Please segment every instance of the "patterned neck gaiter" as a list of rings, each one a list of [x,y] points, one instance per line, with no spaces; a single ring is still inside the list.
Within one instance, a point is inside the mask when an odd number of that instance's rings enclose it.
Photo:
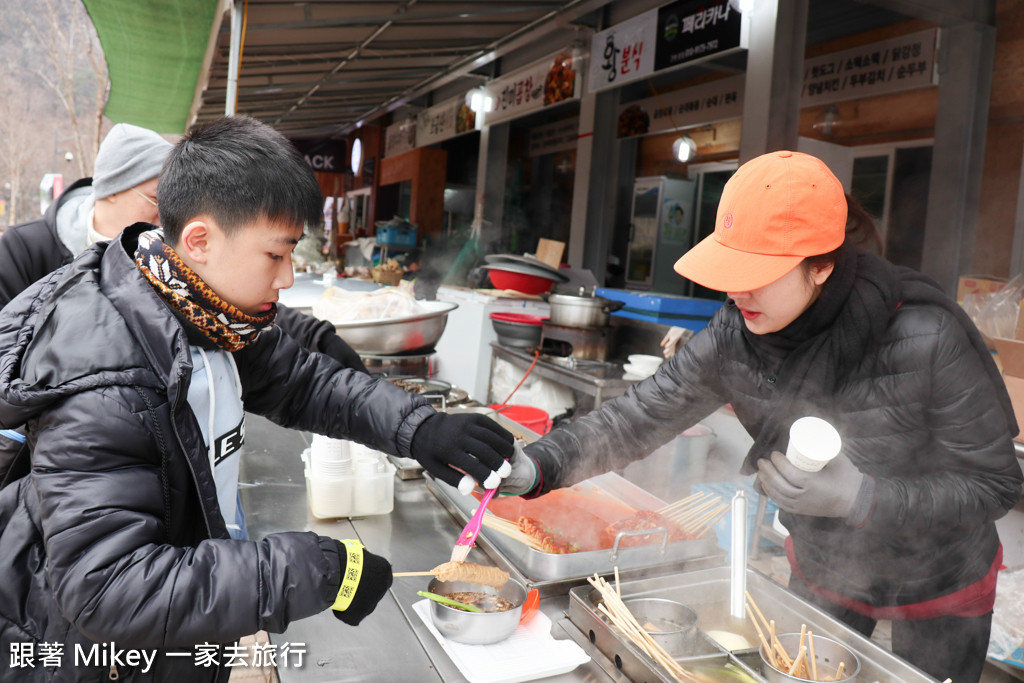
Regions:
[[[156,229],[140,234],[135,255],[136,265],[153,287],[176,312],[193,325],[218,348],[231,352],[237,351],[256,341],[261,333],[273,325],[276,314],[276,305],[264,313],[253,315],[247,314],[222,299],[182,260],[170,246],[164,243],[162,230]]]

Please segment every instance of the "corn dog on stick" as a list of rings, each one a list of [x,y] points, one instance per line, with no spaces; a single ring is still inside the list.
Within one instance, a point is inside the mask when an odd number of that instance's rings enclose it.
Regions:
[[[485,566],[467,562],[446,562],[430,570],[439,581],[459,581],[501,588],[509,579],[508,573],[496,567]]]

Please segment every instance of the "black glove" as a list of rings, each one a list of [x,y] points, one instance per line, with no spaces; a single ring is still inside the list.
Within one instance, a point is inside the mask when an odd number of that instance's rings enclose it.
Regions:
[[[325,334],[318,344],[323,353],[335,359],[345,367],[353,369],[364,373],[369,373],[359,354],[351,347],[339,336],[334,332]]]
[[[411,445],[411,455],[431,474],[456,488],[462,476],[455,468],[472,477],[482,484],[492,472],[498,470],[505,460],[513,456],[514,436],[487,416],[478,414],[455,415],[437,412],[423,421],[415,433]]]
[[[335,602],[332,608],[335,617],[352,626],[358,625],[364,618],[372,612],[391,586],[393,578],[391,565],[386,559],[366,551],[358,541],[347,540],[343,542],[336,541],[342,569],[342,582]]]

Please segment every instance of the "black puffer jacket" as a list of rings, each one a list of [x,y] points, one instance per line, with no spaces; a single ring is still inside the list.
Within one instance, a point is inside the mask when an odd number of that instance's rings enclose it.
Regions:
[[[59,237],[57,230],[57,212],[72,195],[74,190],[91,187],[92,178],[83,178],[71,185],[56,201],[51,203],[43,217],[7,228],[0,237],[0,309],[27,287],[43,276],[70,262],[74,256]]]
[[[0,491],[0,647],[6,659],[13,643],[63,643],[63,668],[0,668],[0,681],[105,681],[109,668],[74,665],[74,646],[113,641],[120,648],[194,651],[194,644],[225,643],[262,629],[279,633],[291,622],[329,608],[340,584],[340,562],[334,541],[309,533],[278,533],[257,542],[228,541],[200,428],[186,401],[191,364],[185,332],[168,307],[141,276],[131,258],[139,229],[130,229],[108,244],[94,245],[67,267],[34,284],[0,313],[0,427],[26,426],[32,453],[32,473]],[[287,426],[360,441],[380,450],[407,456],[415,429],[435,410],[395,386],[343,368],[320,354],[309,354],[275,327],[235,356],[242,382],[245,408]],[[159,655],[155,671],[119,670],[121,681],[225,681],[230,671],[196,667],[192,658]]]
[[[845,596],[874,605],[901,605],[941,596],[982,579],[994,560],[999,542],[993,522],[1011,509],[1021,495],[1022,471],[1015,458],[1007,416],[963,327],[943,307],[906,303],[897,310],[883,336],[817,411],[819,415],[836,425],[843,437],[843,451],[861,471],[876,478],[875,500],[867,521],[856,529],[841,519],[782,514],[782,521],[790,530],[797,562],[807,580]],[[725,403],[731,403],[743,427],[756,438],[775,404],[777,379],[744,339],[742,317],[731,303],[653,376],[632,386],[625,395],[553,432],[529,448],[543,467],[543,490],[566,486],[593,475],[621,467],[649,453]],[[803,414],[781,416],[787,425]]]

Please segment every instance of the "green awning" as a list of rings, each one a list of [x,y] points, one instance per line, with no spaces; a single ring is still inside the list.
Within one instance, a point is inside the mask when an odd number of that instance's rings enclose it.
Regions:
[[[149,128],[163,134],[179,134],[185,131],[212,28],[220,3],[216,0],[82,0],[97,32],[108,65],[111,87],[105,110],[106,116],[116,123],[126,122]]]

